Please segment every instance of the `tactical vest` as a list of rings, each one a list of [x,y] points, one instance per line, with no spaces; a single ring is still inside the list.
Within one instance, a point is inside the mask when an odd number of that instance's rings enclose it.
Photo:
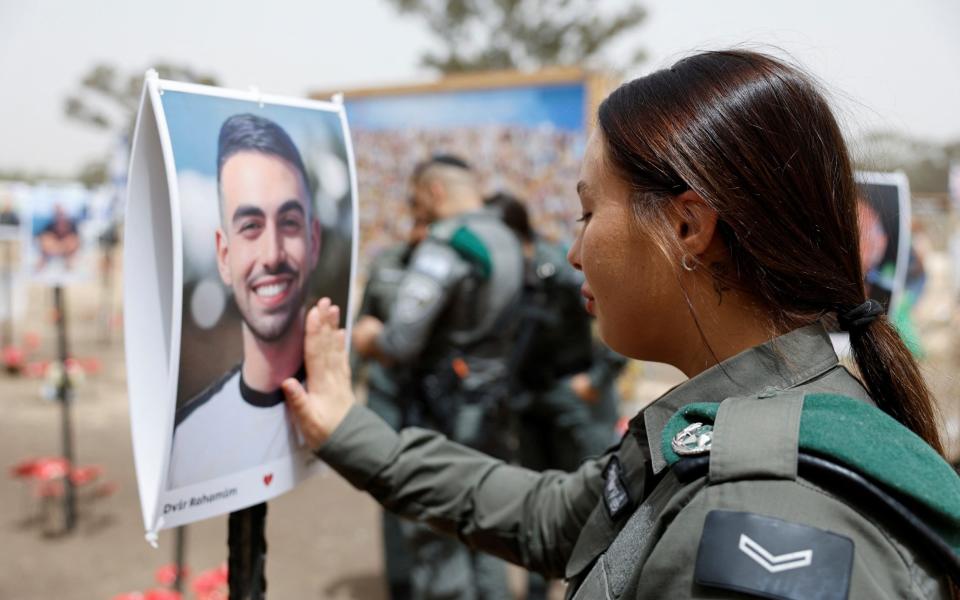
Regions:
[[[635,598],[641,572],[671,524],[685,518],[685,508],[709,486],[741,481],[805,481],[827,491],[859,513],[869,510],[869,519],[908,533],[913,547],[960,584],[960,480],[950,466],[920,439],[884,413],[855,400],[827,394],[809,394],[798,390],[781,392],[775,400],[753,397],[730,398],[721,403],[690,404],[677,413],[664,431],[663,452],[671,465],[650,495],[636,509],[584,577],[572,581],[567,597],[576,600]],[[730,590],[770,598],[847,598],[855,545],[843,536],[804,525],[734,510],[711,510],[705,518],[694,568],[694,582],[716,590]],[[625,507],[623,480],[614,458],[605,472],[607,482],[603,500],[610,511]],[[888,455],[873,453],[868,446],[881,440],[890,447]],[[856,423],[872,432],[871,437],[853,435],[847,424]],[[933,498],[919,481],[938,482],[937,496]],[[903,472],[889,470],[891,458]],[[761,532],[775,530],[776,536],[763,538]],[[931,521],[942,525],[934,530]]]
[[[445,329],[435,333],[425,354],[428,358],[417,377],[421,401],[432,415],[432,425],[455,440],[496,455],[504,454],[499,447],[487,445],[490,419],[496,420],[506,398],[510,350],[517,326],[516,307],[522,288],[523,257],[517,238],[494,214],[483,211],[441,221],[430,228],[429,239],[454,249],[468,270],[438,327]]]

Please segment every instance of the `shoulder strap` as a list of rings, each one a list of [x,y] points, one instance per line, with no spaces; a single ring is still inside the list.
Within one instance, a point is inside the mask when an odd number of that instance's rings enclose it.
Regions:
[[[776,394],[776,398],[767,395],[728,398],[720,404],[714,426],[709,465],[709,479],[711,483],[744,479],[796,479],[799,442],[799,429],[804,395],[802,391],[784,391]]]
[[[683,486],[670,469],[665,474],[649,497],[642,503],[630,517],[614,540],[594,564],[572,596],[570,600],[593,600],[603,598],[618,598],[627,586],[638,564],[642,564],[650,550],[649,542],[657,519],[668,503]]]

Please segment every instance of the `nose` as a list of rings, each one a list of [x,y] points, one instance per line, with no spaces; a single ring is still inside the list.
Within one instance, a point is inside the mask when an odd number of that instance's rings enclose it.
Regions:
[[[582,271],[582,268],[580,256],[580,252],[582,233],[582,229],[577,235],[567,254],[567,259],[569,264],[578,271]]]
[[[272,271],[285,262],[286,258],[283,243],[283,239],[276,224],[270,224],[260,237],[261,243],[261,260],[264,266],[267,271]]]

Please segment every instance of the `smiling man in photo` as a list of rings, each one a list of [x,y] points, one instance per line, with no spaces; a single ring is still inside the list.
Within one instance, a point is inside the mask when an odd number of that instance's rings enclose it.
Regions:
[[[310,188],[301,156],[288,134],[273,121],[247,113],[228,118],[221,126],[217,156],[220,224],[216,234],[217,266],[222,282],[230,288],[242,319],[243,361],[213,384],[178,409],[169,475],[169,488],[177,488],[234,473],[288,455],[297,444],[296,432],[287,414],[279,384],[295,374],[302,379],[304,306],[310,276],[317,264],[321,243],[321,228],[313,212]]]

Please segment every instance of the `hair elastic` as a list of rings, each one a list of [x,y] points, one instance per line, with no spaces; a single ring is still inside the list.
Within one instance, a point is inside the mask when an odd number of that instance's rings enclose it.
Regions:
[[[842,330],[847,331],[864,328],[886,312],[884,308],[877,300],[869,299],[860,305],[845,312],[838,311],[837,316],[839,326]]]

